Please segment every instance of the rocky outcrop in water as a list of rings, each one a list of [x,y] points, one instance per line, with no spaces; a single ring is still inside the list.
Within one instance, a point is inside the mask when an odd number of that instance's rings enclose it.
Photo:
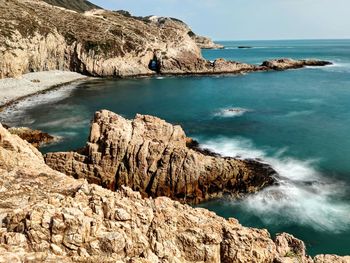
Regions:
[[[12,134],[17,135],[22,139],[28,142],[37,148],[41,145],[49,143],[54,141],[55,138],[47,133],[43,132],[39,130],[34,130],[27,127],[7,127],[9,132]]]
[[[279,70],[294,69],[301,68],[307,66],[325,66],[330,65],[333,63],[327,61],[313,60],[296,60],[285,58],[283,59],[279,59],[268,61],[263,62],[261,66],[264,67],[274,70]]]
[[[117,192],[113,192],[96,185],[90,185],[84,179],[77,180],[53,170],[46,165],[42,156],[33,146],[7,131],[0,125],[0,262],[156,262],[247,262],[295,262],[310,263],[315,262],[305,254],[304,243],[287,234],[280,234],[274,242],[267,231],[243,227],[234,219],[226,220],[204,209],[195,209],[164,197],[153,199],[143,199],[140,194],[124,187]],[[349,262],[349,257],[339,257],[332,255],[320,255],[315,258],[316,263]]]
[[[118,190],[123,186],[127,186],[139,192],[145,197],[165,196],[185,202],[197,203],[208,199],[222,196],[227,194],[236,196],[254,192],[266,186],[273,184],[275,171],[267,165],[253,160],[243,160],[210,155],[188,147],[189,140],[180,126],[175,126],[155,117],[144,115],[137,115],[135,119],[130,121],[114,113],[105,110],[96,113],[91,129],[89,140],[85,149],[79,153],[75,152],[57,153],[50,153],[45,156],[45,161],[51,168],[77,178],[85,178],[91,183],[95,183],[111,190]]]

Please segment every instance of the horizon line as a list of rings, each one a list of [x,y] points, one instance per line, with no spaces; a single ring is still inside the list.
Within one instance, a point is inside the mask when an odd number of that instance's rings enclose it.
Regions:
[[[350,37],[346,37],[348,38],[293,38],[271,39],[219,39],[213,39],[214,42],[218,42],[233,41],[292,41],[309,40],[316,40],[314,41],[321,40],[350,40]]]

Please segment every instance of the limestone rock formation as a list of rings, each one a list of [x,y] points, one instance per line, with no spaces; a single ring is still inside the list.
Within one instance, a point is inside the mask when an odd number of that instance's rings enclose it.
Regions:
[[[91,183],[95,183],[112,190],[117,190],[126,185],[139,192],[145,197],[167,196],[179,201],[195,203],[224,195],[237,195],[255,192],[263,187],[273,184],[275,172],[269,165],[252,160],[244,160],[207,155],[185,145],[188,140],[184,132],[180,126],[175,126],[155,117],[144,115],[137,115],[135,119],[130,121],[114,113],[104,110],[96,113],[91,129],[89,140],[86,147],[82,152],[52,153],[47,154],[45,158],[47,164],[54,169],[76,178],[85,178]]]
[[[293,68],[305,65],[305,61],[283,62],[272,63],[266,63],[262,66],[249,65],[235,62],[224,62],[220,60],[212,63],[203,58],[199,46],[212,45],[209,40],[196,36],[186,24],[179,20],[173,18],[155,17],[134,17],[126,12],[95,9],[81,13],[72,10],[50,5],[40,0],[9,0],[0,2],[0,35],[0,78],[17,77],[24,73],[31,72],[53,70],[68,70],[94,76],[114,76],[118,77],[159,74],[205,74],[238,73],[256,71]],[[73,8],[71,1],[64,1],[63,6]],[[151,62],[156,63],[156,68],[150,69]],[[62,1],[50,1],[56,4]]]
[[[226,220],[204,209],[195,209],[164,197],[153,199],[142,199],[141,195],[128,188],[121,188],[118,192],[113,192],[96,185],[90,185],[84,179],[77,180],[50,169],[44,162],[43,157],[33,146],[7,131],[0,125],[0,262],[151,262],[224,262],[247,262],[295,262],[310,263],[314,261],[305,255],[304,246],[302,242],[287,234],[277,236],[275,244],[267,231],[243,227],[234,219]],[[347,257],[343,258],[331,255],[322,255],[315,258],[317,263],[336,262],[349,262]]]
[[[50,5],[42,1],[36,0],[13,0],[9,1],[0,1],[0,55],[0,78],[18,76],[27,72],[52,70],[56,69],[74,71],[93,76],[130,76],[155,74],[149,68],[149,62],[159,53],[165,61],[167,58],[182,59],[179,55],[185,53],[202,60],[199,48],[189,35],[187,27],[169,19],[160,25],[153,23],[146,19],[125,16],[119,12],[103,10],[93,10],[82,13]]]

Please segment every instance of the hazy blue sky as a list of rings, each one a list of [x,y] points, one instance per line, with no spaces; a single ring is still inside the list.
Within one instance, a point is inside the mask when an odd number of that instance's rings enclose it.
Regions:
[[[191,26],[197,34],[207,35],[217,40],[278,39],[342,38],[350,38],[350,0],[92,0],[93,3],[109,9],[117,10],[121,9],[130,11],[134,15],[143,16],[147,15],[172,16],[183,20]]]

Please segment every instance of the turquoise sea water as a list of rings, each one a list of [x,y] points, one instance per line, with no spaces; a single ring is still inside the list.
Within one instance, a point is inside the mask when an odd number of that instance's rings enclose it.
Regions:
[[[96,110],[108,109],[132,119],[136,113],[156,115],[172,123],[181,124],[188,136],[196,138],[203,146],[228,156],[254,157],[261,158],[272,165],[280,174],[280,185],[265,190],[240,201],[225,199],[212,201],[201,205],[225,217],[236,217],[243,225],[270,229],[270,233],[288,232],[305,241],[310,254],[325,253],[350,254],[350,59],[350,40],[305,40],[301,41],[269,41],[223,42],[227,49],[203,51],[203,55],[210,60],[220,57],[251,63],[259,63],[267,59],[286,57],[297,58],[314,58],[332,61],[335,65],[322,68],[310,68],[280,72],[255,73],[235,76],[172,77],[114,80],[93,80],[70,86],[28,99],[0,114],[0,118],[7,123],[37,128],[61,137],[61,141],[42,149],[44,151],[66,151],[82,147],[87,139],[89,122]],[[237,46],[252,46],[252,49],[237,49]],[[240,113],[227,111],[232,108],[240,109]]]

